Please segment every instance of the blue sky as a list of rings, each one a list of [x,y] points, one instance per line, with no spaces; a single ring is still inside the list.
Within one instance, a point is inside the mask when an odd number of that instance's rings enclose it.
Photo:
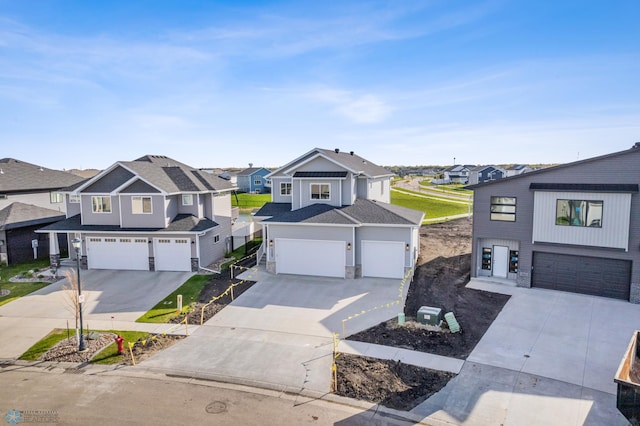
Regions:
[[[119,160],[131,160],[145,154],[163,154],[196,167],[278,166],[315,147],[350,149],[380,165],[453,164],[513,163],[561,163],[626,149],[640,138],[640,1],[410,1],[372,2],[114,1],[0,0],[0,157],[11,157],[53,168],[104,168]]]

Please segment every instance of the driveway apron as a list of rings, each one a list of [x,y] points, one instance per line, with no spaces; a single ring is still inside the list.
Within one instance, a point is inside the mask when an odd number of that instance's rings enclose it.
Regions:
[[[408,286],[399,280],[370,278],[357,280],[268,274],[262,269],[259,274],[259,282],[202,326],[187,339],[141,363],[145,368],[189,376],[204,377],[295,392],[305,391],[311,393],[323,394],[330,391],[334,333],[342,334],[343,324],[347,334],[352,334],[395,316],[401,311]]]

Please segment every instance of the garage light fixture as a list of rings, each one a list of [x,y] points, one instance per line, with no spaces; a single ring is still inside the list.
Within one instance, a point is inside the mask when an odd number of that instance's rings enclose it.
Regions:
[[[0,246],[2,246],[6,243],[5,242],[4,240],[0,240]]]
[[[347,243],[347,250],[351,250],[351,243]]]
[[[273,245],[273,240],[269,240],[269,246],[272,247]]]
[[[410,245],[408,244],[406,244],[405,249],[407,251],[411,250],[410,249]]]

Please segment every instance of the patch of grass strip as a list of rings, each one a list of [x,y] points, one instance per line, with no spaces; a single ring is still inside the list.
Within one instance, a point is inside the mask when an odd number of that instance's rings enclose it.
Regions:
[[[188,312],[191,304],[197,301],[202,290],[211,277],[207,275],[195,275],[190,278],[181,286],[162,300],[142,316],[136,320],[136,322],[153,323],[165,323],[180,314],[177,310],[177,297],[180,293],[183,298],[183,304],[182,313]]]
[[[421,197],[417,197],[407,193],[392,191],[391,194],[391,203],[397,205],[425,212],[425,219],[437,218],[468,213],[468,206],[463,204],[425,198]]]

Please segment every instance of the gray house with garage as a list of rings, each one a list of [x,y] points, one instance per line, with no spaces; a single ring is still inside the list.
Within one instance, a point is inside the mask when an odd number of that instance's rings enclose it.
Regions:
[[[254,215],[262,220],[267,268],[272,273],[278,273],[346,278],[366,277],[403,278],[415,265],[419,249],[419,228],[425,213],[390,204],[390,181],[393,173],[351,152],[315,148],[266,176],[272,183],[272,202],[268,203]]]
[[[511,281],[522,287],[535,287],[609,297],[640,303],[640,142],[630,149],[468,187],[474,190],[474,211],[471,277],[490,277]]]
[[[82,266],[91,269],[108,269],[170,271],[199,271],[223,256],[229,249],[231,233],[231,192],[236,188],[227,181],[210,173],[204,172],[165,156],[148,155],[132,161],[117,162],[94,177],[68,188],[64,191],[67,208],[66,219],[40,229],[40,233],[48,233],[53,241],[57,234],[67,234],[69,242],[76,237],[82,240]],[[59,263],[59,252],[51,251],[52,263]],[[68,249],[74,259],[74,249]]]

